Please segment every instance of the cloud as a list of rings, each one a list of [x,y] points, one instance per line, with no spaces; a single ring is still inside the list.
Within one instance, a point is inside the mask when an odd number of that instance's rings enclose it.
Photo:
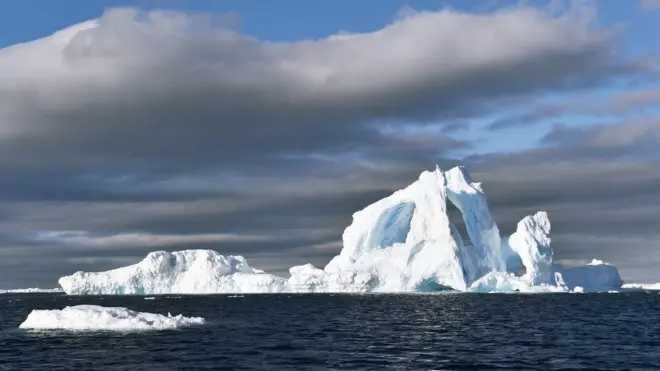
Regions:
[[[649,117],[644,119],[607,124],[598,124],[583,128],[575,128],[567,127],[562,125],[556,126],[541,139],[541,142],[553,145],[578,145],[583,148],[588,148],[597,149],[601,148],[613,150],[617,148],[628,150],[630,154],[653,156],[655,152],[647,152],[646,149],[653,149],[660,139],[660,117]]]
[[[649,72],[646,66],[616,54],[617,33],[594,25],[594,12],[580,6],[563,10],[516,7],[476,15],[457,11],[410,12],[372,33],[343,33],[315,40],[274,43],[239,33],[231,22],[171,11],[144,12],[127,8],[107,10],[101,18],[76,25],[45,38],[0,50],[0,219],[0,267],[27,286],[42,285],[76,269],[104,269],[137,259],[155,248],[215,248],[226,254],[244,254],[254,266],[284,274],[289,266],[310,261],[320,266],[338,251],[341,232],[350,222],[352,213],[416,179],[420,172],[439,163],[443,168],[463,162],[475,168],[475,179],[483,180],[496,215],[501,214],[503,228],[509,230],[521,217],[552,200],[562,206],[580,196],[591,200],[595,181],[607,181],[600,164],[580,174],[556,167],[548,169],[538,164],[573,163],[589,158],[603,162],[630,152],[630,146],[655,131],[641,124],[624,140],[613,134],[586,132],[571,144],[558,131],[547,136],[544,148],[512,155],[492,154],[461,159],[455,153],[479,148],[466,134],[470,122],[493,112],[503,112],[546,92],[572,93]],[[563,220],[576,221],[572,234],[586,221],[571,219],[573,207],[551,212],[561,232]],[[650,176],[630,179],[629,189],[647,192],[641,180],[656,181]],[[619,195],[613,183],[602,196],[606,206]],[[578,182],[580,192],[565,192],[566,181]],[[50,231],[49,238],[36,240],[39,231]],[[593,255],[587,249],[569,256]],[[589,223],[587,241],[596,232]],[[614,139],[621,140],[615,152],[611,149]]]
[[[38,233],[34,240],[41,242],[49,242],[55,244],[61,244],[69,246],[82,246],[92,248],[96,247],[113,248],[138,247],[166,247],[172,245],[197,244],[228,242],[231,243],[247,241],[267,241],[267,238],[253,235],[249,236],[245,236],[228,233],[176,235],[141,233],[126,233],[107,236],[93,236],[84,231],[46,231]]]
[[[568,116],[594,117],[599,118],[634,114],[638,115],[646,110],[653,109],[660,101],[660,89],[653,88],[615,91],[605,98],[594,94],[572,94],[575,96],[552,102],[542,102],[531,105],[526,104],[523,110],[494,120],[486,127],[490,130],[498,130],[537,125],[545,120],[561,120]]]
[[[640,8],[644,10],[656,10],[660,9],[660,0],[640,0],[639,3]]]
[[[241,167],[270,161],[282,154],[332,153],[387,148],[394,158],[398,150],[410,151],[410,147],[390,136],[383,135],[370,124],[379,119],[414,121],[471,114],[482,104],[514,95],[587,85],[637,71],[634,66],[612,54],[612,32],[592,27],[590,16],[575,10],[552,16],[534,8],[516,8],[489,14],[471,14],[452,11],[418,12],[371,33],[289,43],[264,42],[223,27],[218,28],[201,18],[170,11],[139,12],[133,8],[110,9],[98,20],[86,22],[37,41],[0,50],[0,78],[6,82],[0,90],[4,103],[0,111],[4,131],[0,158],[12,158],[13,167],[42,167],[47,163],[63,163],[72,168],[106,167],[120,170],[168,167],[178,169],[199,166]]]
[[[589,139],[592,145],[603,147],[617,147],[628,146],[638,144],[642,144],[642,142],[650,142],[656,144],[658,139],[660,139],[660,118],[657,117],[653,119],[629,123],[625,125],[613,125],[602,127],[601,130],[594,132]]]
[[[660,89],[647,89],[643,90],[631,91],[617,94],[613,96],[609,104],[610,109],[615,112],[629,110],[650,105],[655,105],[660,103]]]

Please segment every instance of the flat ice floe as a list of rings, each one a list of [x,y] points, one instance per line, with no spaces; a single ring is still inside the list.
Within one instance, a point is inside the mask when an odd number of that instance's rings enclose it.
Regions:
[[[0,294],[4,294],[25,293],[60,293],[64,292],[62,288],[43,289],[41,288],[23,288],[19,289],[0,289]]]
[[[206,319],[199,317],[185,317],[181,315],[173,316],[165,316],[160,314],[137,312],[121,307],[105,307],[93,305],[68,306],[61,310],[33,310],[18,328],[24,329],[47,330],[105,330],[122,331],[165,330],[204,324]]]

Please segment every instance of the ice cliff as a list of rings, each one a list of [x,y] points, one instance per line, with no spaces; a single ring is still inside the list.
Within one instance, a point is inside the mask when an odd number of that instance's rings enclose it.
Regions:
[[[585,266],[566,268],[554,263],[550,235],[551,226],[547,213],[541,212],[522,218],[512,236],[502,238],[491,215],[481,183],[473,182],[465,167],[456,167],[444,172],[439,169],[423,172],[417,181],[354,214],[352,223],[343,232],[343,249],[322,270],[309,264],[291,268],[288,280],[251,268],[242,257],[225,257],[211,250],[189,250],[172,253],[160,252],[151,253],[139,264],[99,273],[78,272],[58,280],[65,292],[73,294],[254,293],[297,292],[422,292],[446,290],[487,292],[494,291],[605,291],[618,289],[622,283],[616,268],[597,260]],[[448,213],[449,202],[460,209],[470,243],[466,245],[464,237],[450,220]]]

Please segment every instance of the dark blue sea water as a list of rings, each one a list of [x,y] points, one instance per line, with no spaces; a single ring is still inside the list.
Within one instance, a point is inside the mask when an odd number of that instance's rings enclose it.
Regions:
[[[660,293],[623,293],[618,294],[552,294],[532,295],[474,294],[412,295],[273,295],[156,297],[155,301],[137,297],[70,297],[60,294],[44,294],[0,295],[0,370],[372,370],[660,370]],[[125,333],[99,332],[62,332],[36,333],[16,329],[32,309],[53,309],[78,304],[120,306],[140,311],[201,316],[210,321],[207,325],[177,330]]]

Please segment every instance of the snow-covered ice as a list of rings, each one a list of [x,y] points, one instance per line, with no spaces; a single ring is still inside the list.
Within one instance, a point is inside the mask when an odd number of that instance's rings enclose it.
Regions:
[[[583,266],[565,268],[560,265],[555,265],[555,280],[558,285],[572,289],[579,286],[586,292],[605,292],[621,288],[623,282],[618,272],[617,268],[609,264],[594,258],[591,262]]]
[[[151,254],[137,264],[105,272],[91,273],[79,272],[59,279],[60,286],[69,294],[142,294],[187,293],[192,294],[215,293],[338,292],[427,292],[445,290],[484,292],[502,291],[543,292],[610,291],[620,289],[622,282],[616,267],[596,260],[584,266],[567,268],[553,262],[553,251],[551,245],[551,224],[547,213],[542,211],[522,218],[512,236],[501,236],[497,225],[493,219],[481,184],[473,181],[464,167],[456,167],[444,172],[436,167],[435,171],[424,171],[417,181],[353,214],[353,221],[343,232],[343,249],[322,270],[310,264],[292,267],[288,279],[271,275],[250,267],[241,256],[225,257],[212,250],[189,250],[170,253],[160,251]],[[450,202],[460,210],[468,235],[463,237],[449,218],[447,209]]]
[[[105,307],[93,305],[68,306],[61,310],[33,310],[19,327],[23,329],[50,330],[58,329],[65,330],[113,330],[117,331],[174,329],[178,328],[204,324],[204,318],[198,317],[185,317],[180,314],[176,316],[147,313],[133,311],[123,307]]]
[[[4,294],[25,293],[59,293],[63,292],[63,288],[51,288],[47,289],[39,288],[21,288],[19,289],[0,289],[0,294]]]
[[[552,267],[553,251],[550,245],[551,241],[549,237],[550,229],[550,222],[546,212],[539,212],[534,215],[525,217],[518,223],[516,232],[509,237],[507,242],[509,247],[518,254],[526,271],[524,277],[531,285],[538,285],[551,282],[552,278]]]
[[[286,279],[265,273],[250,267],[242,256],[224,256],[212,250],[185,250],[174,252],[159,251],[150,253],[140,263],[104,272],[96,273],[77,272],[69,276],[61,277],[58,282],[67,294],[74,295],[86,294],[111,295],[195,294],[228,293],[269,293],[285,291]]]

